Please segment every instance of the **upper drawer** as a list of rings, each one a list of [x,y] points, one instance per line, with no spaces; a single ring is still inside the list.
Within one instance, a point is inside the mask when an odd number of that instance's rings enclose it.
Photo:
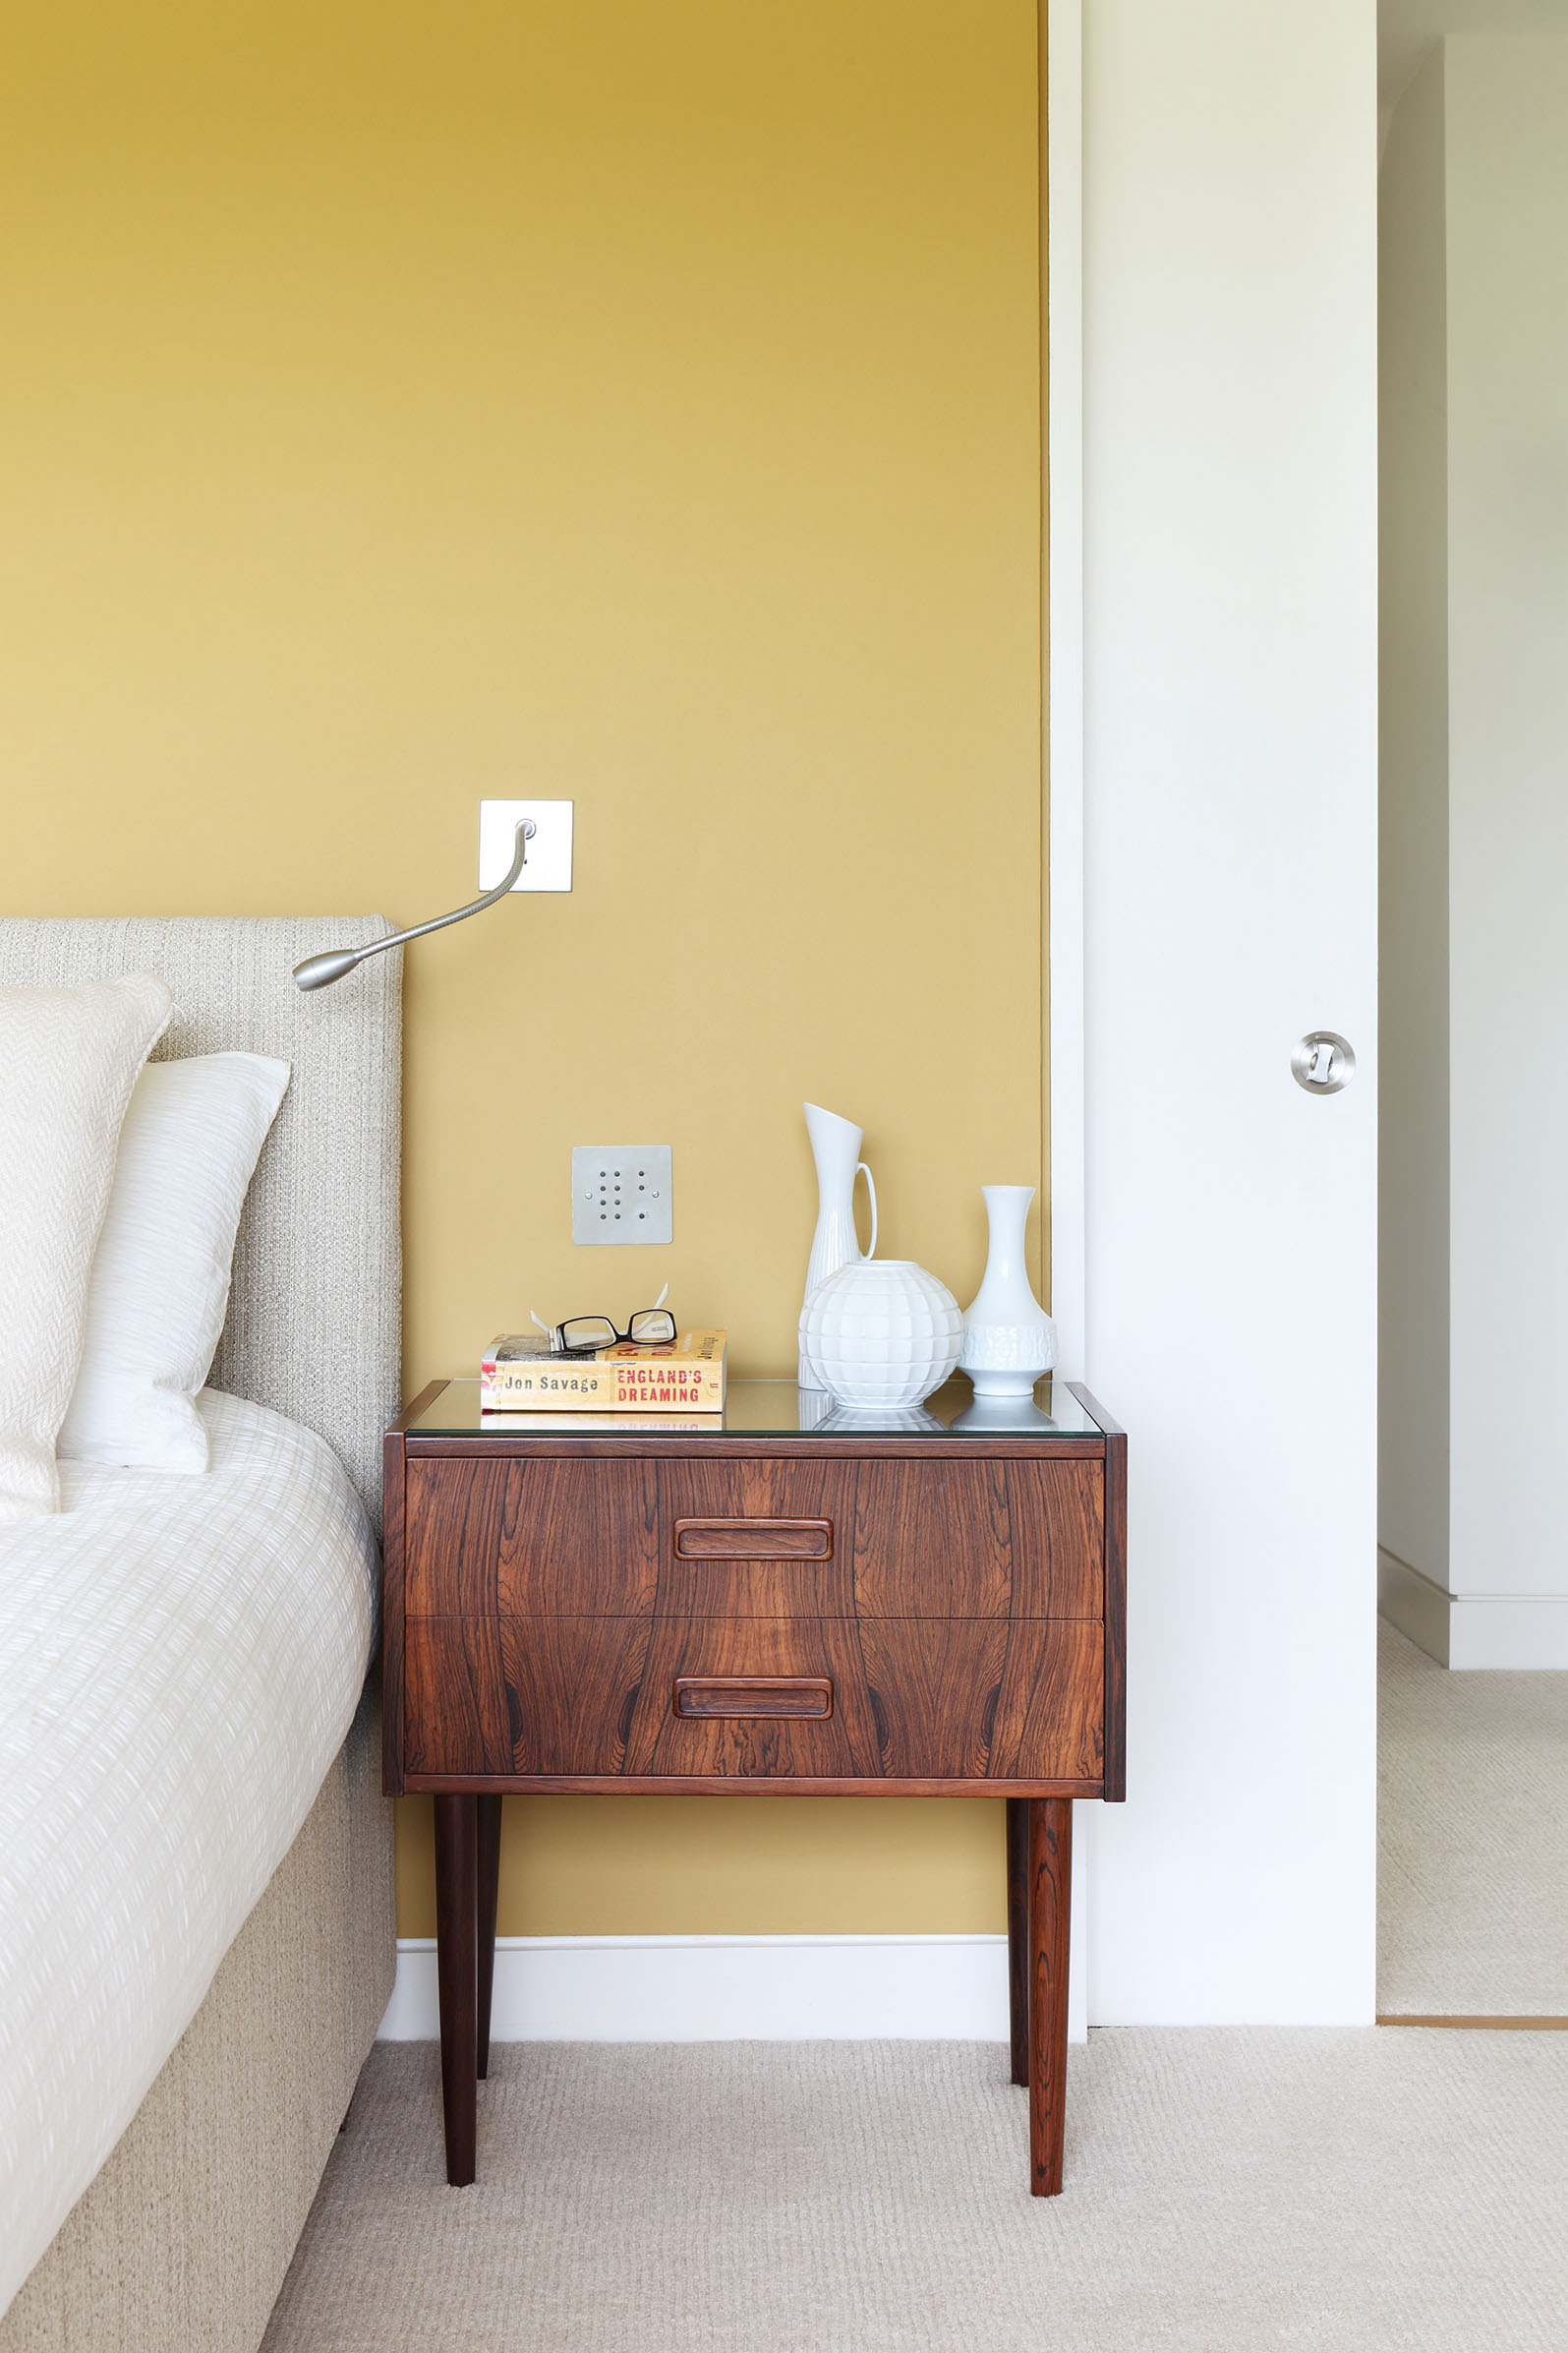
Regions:
[[[1098,1618],[1103,1608],[1103,1465],[1100,1459],[910,1457],[670,1460],[539,1457],[424,1461],[408,1461],[405,1506],[406,1615],[427,1616],[1010,1619]]]

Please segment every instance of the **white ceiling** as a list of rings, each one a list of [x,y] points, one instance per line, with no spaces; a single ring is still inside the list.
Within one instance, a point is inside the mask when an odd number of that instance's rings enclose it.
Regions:
[[[1551,30],[1568,32],[1568,0],[1379,0],[1378,17],[1379,108],[1385,119],[1433,42],[1446,32]]]

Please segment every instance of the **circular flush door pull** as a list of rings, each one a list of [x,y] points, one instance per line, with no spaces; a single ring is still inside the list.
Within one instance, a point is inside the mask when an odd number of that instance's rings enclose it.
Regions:
[[[1341,1090],[1354,1076],[1357,1066],[1355,1052],[1343,1035],[1328,1031],[1309,1032],[1300,1039],[1291,1056],[1291,1070],[1298,1084],[1310,1094],[1327,1095]]]

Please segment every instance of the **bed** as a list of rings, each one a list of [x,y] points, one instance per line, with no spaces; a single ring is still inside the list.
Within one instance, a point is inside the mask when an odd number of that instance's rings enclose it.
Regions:
[[[397,952],[376,961],[343,989],[302,998],[288,975],[303,955],[385,929],[375,917],[0,921],[0,984],[70,981],[145,970],[167,979],[178,1006],[157,1058],[240,1048],[288,1059],[293,1076],[247,1200],[223,1338],[202,1405],[213,1461],[203,1478],[62,1464],[63,1511],[7,1531],[0,1593],[0,2353],[145,2353],[175,2347],[242,2353],[258,2344],[390,1990],[394,1963],[389,1808],[380,1794],[374,1677],[379,1433],[397,1405],[399,1310],[398,1146],[400,1049]]]

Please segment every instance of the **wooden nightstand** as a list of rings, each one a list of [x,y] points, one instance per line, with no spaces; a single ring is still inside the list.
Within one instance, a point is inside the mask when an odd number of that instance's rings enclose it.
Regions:
[[[1125,1795],[1125,1437],[1081,1387],[1041,1382],[1034,1407],[974,1409],[966,1382],[939,1393],[922,1415],[843,1416],[784,1382],[731,1382],[726,1412],[696,1430],[631,1421],[536,1419],[500,1433],[481,1422],[476,1381],[426,1389],[385,1439],[384,1714],[386,1791],[435,1794],[442,2066],[448,2180],[475,2177],[476,2077],[487,2073],[501,1794],[527,1792],[986,1795],[1006,1796],[1013,2080],[1029,2087],[1031,2191],[1051,2196],[1061,2185],[1073,1797]]]

